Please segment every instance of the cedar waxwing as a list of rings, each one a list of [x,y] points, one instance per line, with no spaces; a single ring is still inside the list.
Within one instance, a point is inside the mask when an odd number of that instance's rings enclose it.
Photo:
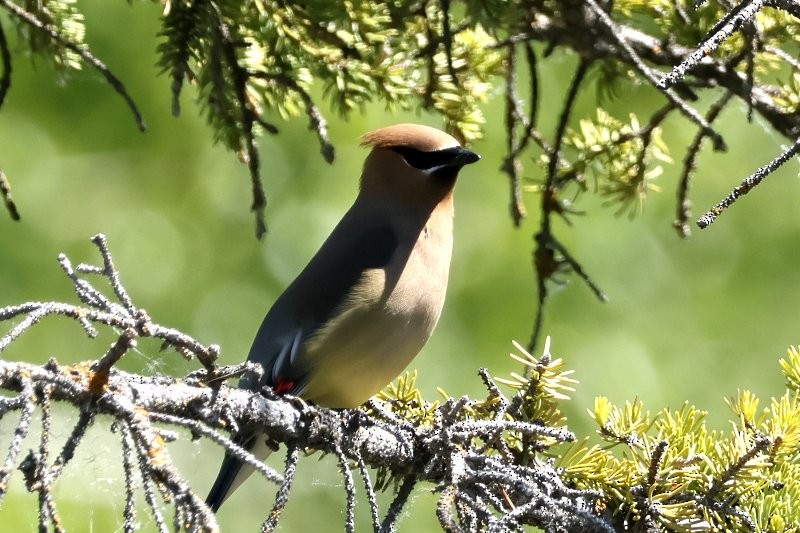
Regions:
[[[261,379],[245,375],[238,387],[257,391],[268,385],[278,394],[291,394],[330,408],[353,408],[362,404],[400,374],[426,343],[442,311],[447,285],[453,238],[453,190],[458,173],[462,166],[478,161],[480,156],[462,147],[452,136],[431,127],[402,123],[374,131],[363,136],[361,145],[373,148],[365,160],[357,198],[314,257],[269,310],[256,335],[247,359],[264,367]],[[254,470],[227,453],[206,502],[215,512],[227,498]],[[259,458],[266,458],[270,450],[263,434],[243,431],[233,439]]]

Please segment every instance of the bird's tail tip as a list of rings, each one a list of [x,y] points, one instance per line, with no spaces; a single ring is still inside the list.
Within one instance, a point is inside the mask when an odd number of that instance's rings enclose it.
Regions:
[[[206,498],[205,503],[215,514],[233,491],[233,483],[241,467],[241,462],[226,454],[216,479]]]

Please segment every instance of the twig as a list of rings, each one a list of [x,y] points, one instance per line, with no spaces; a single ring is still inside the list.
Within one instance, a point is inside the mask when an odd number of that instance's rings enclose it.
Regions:
[[[729,37],[746,21],[751,19],[764,5],[764,0],[752,0],[727,13],[715,26],[712,30],[712,34],[704,39],[696,49],[679,64],[673,67],[672,71],[664,76],[658,83],[659,87],[667,89],[680,80],[684,78],[687,72],[698,64],[707,56],[714,52],[721,43]]]
[[[707,136],[705,131],[700,129],[694,138],[685,155],[677,192],[677,196],[676,219],[673,224],[681,237],[685,238],[689,236],[691,232],[689,224],[689,220],[691,213],[691,203],[688,197],[691,176],[696,166],[696,161],[703,141]],[[725,95],[712,105],[706,116],[709,123],[713,123],[731,99],[733,95],[729,90]]]
[[[553,146],[549,153],[546,181],[543,189],[541,206],[542,216],[539,232],[535,235],[536,247],[534,253],[534,262],[537,278],[537,310],[528,350],[534,351],[540,335],[546,301],[548,295],[546,280],[551,279],[565,261],[589,286],[602,302],[608,298],[584,271],[582,267],[553,236],[551,230],[551,216],[558,206],[558,190],[563,184],[557,181],[558,162],[560,158],[561,148],[571,112],[581,85],[588,71],[590,60],[582,59],[575,71],[565,98],[555,133]],[[560,253],[563,258],[556,258],[555,251]]]
[[[656,445],[651,455],[650,465],[646,482],[648,488],[655,484],[658,480],[658,472],[662,465],[663,459],[669,445],[668,441],[664,440],[660,440]]]
[[[121,431],[121,444],[122,450],[123,468],[125,479],[125,506],[123,512],[123,531],[126,533],[134,533],[136,530],[135,517],[136,513],[135,506],[135,493],[134,464],[135,455],[131,441],[130,432],[126,431]]]
[[[299,458],[299,447],[295,445],[289,445],[287,452],[286,459],[284,464],[283,481],[280,486],[276,495],[274,505],[266,520],[262,525],[261,529],[262,533],[272,532],[277,527],[283,511],[288,501],[291,488],[295,475]]]
[[[665,84],[663,79],[659,80],[652,71],[643,61],[635,50],[623,37],[619,27],[603,9],[593,0],[586,0],[587,4],[598,17],[607,27],[610,38],[618,44],[626,54],[638,71],[654,86],[660,88],[665,96],[688,118],[700,126],[713,140],[715,150],[724,152],[727,148],[724,140],[697,111],[669,88],[675,80],[670,83]]]
[[[507,72],[505,83],[505,105],[506,111],[505,116],[507,156],[500,169],[509,175],[510,185],[510,208],[513,224],[518,227],[525,215],[525,208],[522,200],[520,179],[521,165],[516,155],[518,151],[518,142],[514,131],[518,121],[517,109],[519,105],[516,89],[517,77],[516,54],[516,47],[513,43],[507,46],[506,65]]]
[[[83,438],[88,428],[94,420],[94,412],[88,409],[86,409],[80,412],[79,418],[50,470],[49,475],[53,480],[59,477],[66,466],[73,457],[80,442]]]
[[[781,60],[792,66],[796,70],[800,70],[800,60],[782,49],[768,44],[765,44],[763,47],[764,51],[772,54],[776,56]]]
[[[128,425],[140,455],[146,462],[148,475],[162,491],[168,493],[175,506],[176,522],[186,529],[218,529],[214,515],[202,500],[192,492],[191,488],[175,468],[163,439],[148,419],[131,401],[121,397],[111,397],[104,395],[117,411],[118,415]]]
[[[354,533],[355,529],[355,517],[356,491],[353,476],[346,457],[340,445],[338,443],[334,445],[334,451],[338,458],[342,473],[346,496],[346,507],[345,530],[349,533]]]
[[[135,338],[137,332],[132,328],[127,328],[122,333],[106,354],[92,366],[93,374],[90,387],[97,394],[101,393],[102,388],[106,385],[111,367],[115,365],[127,351],[136,346]]]
[[[738,200],[742,196],[746,194],[791,158],[800,152],[800,138],[793,145],[766,165],[761,167],[755,172],[743,180],[740,185],[734,188],[726,197],[697,220],[697,224],[702,230],[714,222],[723,211]]]
[[[529,69],[530,89],[529,115],[526,120],[520,109],[521,105],[516,88],[517,79],[516,50],[516,45],[510,43],[507,47],[506,106],[506,120],[507,154],[501,169],[509,175],[510,183],[510,208],[513,222],[515,226],[519,226],[526,215],[526,210],[521,191],[521,174],[522,167],[518,158],[528,145],[529,141],[534,135],[539,96],[537,63],[535,52],[527,42],[525,46],[527,64]],[[516,126],[520,121],[524,127],[522,134],[517,139],[516,132]]]
[[[29,489],[38,490],[39,500],[39,525],[40,531],[48,531],[48,521],[55,533],[66,533],[57,510],[53,497],[52,484],[54,479],[48,472],[49,449],[52,425],[52,416],[50,400],[51,387],[47,386],[40,391],[39,398],[39,405],[42,415],[41,419],[42,425],[38,454],[35,459],[34,479],[29,479]]]
[[[409,475],[404,478],[395,497],[389,507],[380,528],[379,533],[389,533],[394,530],[394,526],[398,519],[400,514],[416,484],[416,477],[413,475]]]
[[[4,204],[12,220],[17,221],[21,218],[15,203],[11,195],[10,184],[4,172],[0,168],[0,196],[2,196]],[[2,100],[0,97],[0,105],[2,105]],[[1,27],[0,31],[2,31]]]
[[[800,19],[800,7],[795,0],[766,0],[765,5],[777,8],[787,12],[796,18]]]
[[[222,446],[239,460],[246,463],[257,471],[269,481],[276,484],[280,484],[284,481],[282,477],[271,468],[267,466],[246,449],[235,442],[234,440],[227,437],[197,420],[188,420],[184,418],[163,413],[149,413],[148,416],[152,421],[163,422],[188,429],[195,435],[202,436]]]
[[[438,502],[437,507],[436,514],[440,524],[445,532],[452,533],[460,533],[464,530],[454,521],[450,508],[455,504],[455,489],[451,484],[443,490]]]
[[[725,486],[729,484],[730,480],[740,472],[747,464],[751,460],[768,448],[771,444],[772,440],[767,436],[757,437],[752,447],[735,462],[728,467],[719,477],[715,478],[713,483],[705,495],[706,500],[710,502],[716,499]]]
[[[9,444],[5,462],[0,470],[0,503],[1,505],[8,489],[8,483],[18,457],[22,443],[28,435],[36,406],[34,390],[32,384],[29,380],[25,380],[22,386],[22,390],[18,396],[24,403],[20,417],[16,425],[13,436]]]
[[[550,197],[553,193],[556,180],[558,164],[564,137],[578,92],[591,64],[590,60],[582,59],[579,63],[576,69],[567,91],[554,135],[554,144],[549,154],[545,187],[545,192],[542,202],[543,212],[548,213],[552,210],[550,204]],[[545,217],[547,224],[547,229],[549,232],[549,217]]]
[[[98,248],[103,260],[103,266],[101,274],[109,278],[114,293],[131,315],[136,314],[136,310],[125,288],[121,283],[119,273],[115,266],[105,234],[100,233],[93,236],[91,240]]]
[[[153,323],[145,311],[135,307],[120,280],[119,273],[114,265],[105,236],[100,234],[92,238],[103,258],[103,267],[80,264],[75,270],[65,254],[59,254],[59,262],[75,286],[76,293],[85,306],[54,302],[29,302],[19,305],[0,308],[0,321],[9,320],[21,315],[26,316],[0,339],[0,352],[43,318],[52,315],[60,315],[75,319],[92,338],[98,334],[92,323],[106,325],[121,329],[128,338],[120,340],[115,350],[110,351],[103,366],[114,362],[114,358],[119,356],[130,346],[134,336],[158,338],[181,353],[195,355],[211,373],[216,369],[215,362],[220,348],[214,345],[204,346],[194,339],[177,330]],[[122,305],[112,302],[85,279],[79,277],[77,273],[88,273],[99,274],[107,278]]]
[[[453,63],[452,45],[453,35],[451,30],[450,11],[450,0],[439,0],[439,4],[442,16],[442,40],[444,47],[448,72],[455,87],[459,87],[459,82],[456,70]]]
[[[362,455],[357,452],[356,454],[356,461],[359,471],[360,472],[367,496],[373,528],[376,533],[381,529],[381,523],[377,501],[375,493],[374,485],[371,480],[367,466]]]
[[[0,72],[0,109],[4,102],[11,83],[12,65],[11,56],[6,37],[2,24],[0,24],[0,61],[2,64],[2,72]]]
[[[153,482],[149,475],[149,465],[146,455],[142,453],[134,437],[132,430],[128,424],[122,424],[123,438],[128,441],[128,449],[135,452],[142,482],[145,500],[158,529],[159,533],[168,533],[168,528],[161,512],[156,502],[153,486]]]
[[[232,38],[231,30],[226,21],[219,6],[213,1],[209,1],[216,15],[216,21],[215,34],[232,79],[238,106],[242,123],[241,130],[243,137],[242,155],[248,167],[250,173],[253,198],[251,209],[255,216],[257,238],[261,239],[266,233],[265,211],[267,203],[260,172],[260,156],[253,130],[256,114],[252,109],[247,99],[247,73],[239,64]]]

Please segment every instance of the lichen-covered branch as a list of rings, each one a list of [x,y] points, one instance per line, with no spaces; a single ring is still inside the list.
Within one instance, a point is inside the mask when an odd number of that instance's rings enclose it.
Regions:
[[[143,310],[137,307],[121,282],[104,235],[92,237],[100,252],[103,266],[80,264],[75,268],[63,253],[58,258],[64,272],[72,281],[81,305],[52,302],[36,302],[0,308],[0,322],[22,317],[0,340],[0,352],[49,314],[70,317],[93,336],[101,325],[117,328],[118,339],[95,361],[59,365],[53,358],[43,366],[0,360],[0,390],[13,393],[0,398],[0,418],[17,416],[17,428],[9,443],[5,462],[0,470],[0,505],[8,489],[8,480],[16,467],[23,471],[28,490],[39,493],[39,528],[63,531],[52,489],[79,447],[84,446],[88,425],[106,423],[121,435],[120,447],[125,483],[122,529],[134,531],[137,489],[144,492],[146,507],[160,531],[167,530],[162,505],[157,502],[155,487],[165,503],[174,506],[173,528],[191,531],[218,531],[215,517],[173,464],[168,443],[182,436],[174,429],[187,430],[193,438],[210,440],[252,466],[268,481],[279,485],[273,509],[265,518],[264,530],[276,528],[289,496],[300,449],[337,455],[346,487],[346,530],[353,531],[357,490],[350,462],[355,463],[366,489],[374,530],[390,531],[415,484],[427,482],[441,487],[447,520],[467,528],[490,528],[496,531],[516,531],[524,524],[561,524],[559,530],[612,531],[607,518],[594,510],[601,493],[570,489],[539,452],[575,437],[557,423],[560,419],[550,394],[569,387],[570,379],[547,359],[537,367],[546,379],[532,380],[509,401],[486,372],[483,376],[491,397],[485,401],[452,398],[439,407],[421,401],[407,377],[364,410],[331,410],[275,395],[269,389],[255,393],[223,385],[227,378],[261,369],[250,365],[220,368],[214,364],[216,349],[203,346],[186,335],[154,323]],[[185,355],[197,357],[205,366],[182,379],[163,376],[138,376],[118,370],[114,365],[134,346],[137,337],[156,337]],[[285,444],[289,450],[283,473],[274,472],[227,436],[243,426],[256,426],[274,442]],[[52,402],[71,404],[79,413],[78,422],[62,447],[54,455],[50,435]],[[38,450],[19,460],[21,442],[34,432],[31,423],[35,411],[43,412]],[[374,491],[389,488],[391,479],[404,480],[400,492],[385,514],[379,510]],[[89,276],[107,278],[114,296],[110,298],[96,289]],[[509,445],[509,440],[526,444]]]
[[[539,523],[542,516],[558,516],[563,524],[573,523],[594,531],[611,531],[602,519],[591,511],[599,494],[569,490],[560,480],[556,471],[544,463],[521,467],[471,451],[470,441],[491,432],[514,431],[520,434],[540,435],[542,427],[520,423],[508,425],[492,421],[458,422],[472,402],[464,403],[454,410],[454,403],[447,403],[440,409],[448,415],[441,420],[451,426],[398,428],[385,421],[374,421],[362,411],[339,412],[277,398],[272,399],[240,389],[208,387],[196,376],[186,380],[140,376],[112,369],[103,391],[98,394],[92,387],[93,376],[90,365],[57,365],[54,360],[42,367],[19,362],[0,361],[0,389],[19,392],[48,390],[50,401],[65,402],[90,411],[97,424],[97,415],[105,415],[126,428],[124,454],[126,469],[131,472],[138,467],[135,450],[145,462],[141,473],[157,484],[163,484],[183,515],[187,530],[214,530],[217,526],[212,516],[175,469],[164,441],[163,426],[188,427],[198,436],[205,437],[204,431],[223,434],[227,419],[235,419],[238,425],[258,425],[275,441],[289,444],[291,451],[301,447],[339,455],[342,461],[349,460],[403,474],[418,483],[450,484],[457,488],[457,501],[469,501],[481,509],[480,523],[512,524]],[[498,508],[480,492],[488,490],[499,498],[502,491],[517,502],[534,500],[549,513],[530,509],[502,518],[510,509],[504,504]],[[30,474],[50,499],[48,488],[63,468],[49,467],[49,477],[39,480],[36,473]],[[85,419],[66,444],[72,450],[80,445],[86,423]],[[268,480],[280,483],[283,477],[265,471]],[[296,452],[290,452],[289,475],[293,474]],[[284,506],[289,495],[282,491],[278,500]],[[380,529],[380,516],[373,514],[376,530]],[[230,440],[211,439],[231,447]],[[396,519],[397,511],[393,509],[390,514]],[[11,408],[3,416],[11,416]]]

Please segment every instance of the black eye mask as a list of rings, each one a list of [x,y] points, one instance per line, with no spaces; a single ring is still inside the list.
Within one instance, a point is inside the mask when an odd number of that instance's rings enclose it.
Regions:
[[[433,173],[446,168],[458,168],[476,161],[481,158],[476,154],[459,146],[458,146],[430,152],[426,152],[405,146],[390,148],[396,152],[403,156],[406,162],[411,166],[420,170]]]

